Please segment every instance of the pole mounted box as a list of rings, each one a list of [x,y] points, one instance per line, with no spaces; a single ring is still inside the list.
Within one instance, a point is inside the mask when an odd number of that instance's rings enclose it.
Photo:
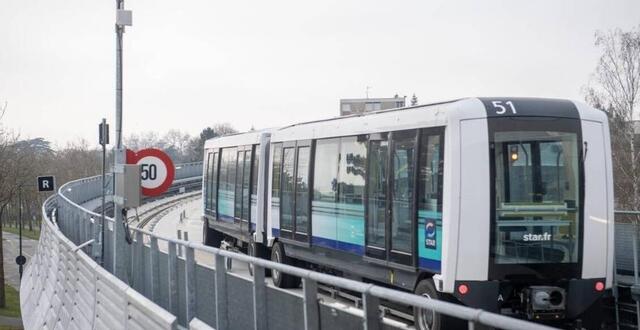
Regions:
[[[121,26],[119,27],[128,26],[132,26],[132,11],[130,10],[118,9],[116,15],[116,25]]]
[[[133,208],[138,207],[141,203],[141,169],[139,165],[123,164],[117,164],[114,171],[115,175],[115,193],[114,200],[116,203],[124,208]]]

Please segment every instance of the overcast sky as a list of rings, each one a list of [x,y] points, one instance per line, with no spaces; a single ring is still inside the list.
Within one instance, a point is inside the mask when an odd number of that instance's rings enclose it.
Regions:
[[[414,92],[423,103],[467,96],[533,96],[583,99],[581,89],[588,81],[600,54],[593,43],[596,30],[629,29],[640,24],[640,0],[450,1],[351,1],[341,0],[299,1],[126,0],[125,8],[133,10],[133,26],[126,30],[124,48],[124,134],[153,130],[161,132],[176,128],[197,135],[205,126],[227,121],[240,130],[270,127],[338,115],[340,98],[364,97],[368,85],[371,97],[411,96]],[[8,102],[8,108],[2,123],[28,137],[43,137],[61,145],[82,137],[97,145],[97,124],[105,116],[114,128],[115,106],[115,1],[65,0],[0,0],[0,102]]]

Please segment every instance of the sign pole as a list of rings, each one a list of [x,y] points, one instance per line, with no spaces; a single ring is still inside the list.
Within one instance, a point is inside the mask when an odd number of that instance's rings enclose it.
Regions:
[[[131,12],[124,10],[124,0],[116,0],[116,22],[115,26],[116,38],[116,145],[114,159],[114,163],[116,168],[126,163],[125,154],[125,150],[122,143],[122,108],[123,102],[122,98],[123,88],[123,72],[122,67],[123,53],[122,49],[123,41],[123,34],[125,30],[125,26],[131,26]],[[113,269],[115,276],[127,283],[128,283],[126,266],[128,257],[126,254],[129,250],[125,245],[125,235],[123,223],[127,219],[123,219],[122,206],[114,202],[113,255]],[[114,191],[116,191],[115,182],[115,175],[114,178]]]
[[[109,127],[104,117],[99,127],[99,143],[102,148],[102,175],[101,198],[101,217],[98,225],[98,229],[94,232],[97,244],[94,247],[94,257],[99,259],[100,265],[104,267],[104,255],[105,211],[106,203],[105,199],[106,193],[106,145],[109,144]]]
[[[22,204],[22,198],[21,193],[22,189],[22,185],[19,185],[18,189],[19,211],[19,256],[22,256]],[[23,263],[19,263],[19,275],[20,279],[22,278],[23,270]]]

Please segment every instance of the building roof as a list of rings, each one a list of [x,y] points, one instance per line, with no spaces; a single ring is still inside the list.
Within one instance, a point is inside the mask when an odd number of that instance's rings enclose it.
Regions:
[[[354,102],[352,103],[371,102],[386,102],[403,101],[407,98],[405,97],[392,97],[390,98],[360,98],[344,99],[340,99],[341,104],[342,103],[349,103]]]

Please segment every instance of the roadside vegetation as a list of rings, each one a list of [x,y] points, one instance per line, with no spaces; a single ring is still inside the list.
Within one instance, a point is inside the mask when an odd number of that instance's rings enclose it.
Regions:
[[[37,191],[37,176],[54,175],[57,187],[71,180],[101,174],[102,154],[96,141],[92,143],[83,139],[70,142],[63,146],[56,146],[42,137],[28,138],[22,137],[11,128],[4,125],[2,119],[4,114],[11,111],[10,101],[0,100],[0,242],[3,231],[18,234],[20,221],[22,218],[22,232],[25,237],[37,240],[42,219],[41,208],[43,203],[52,193],[41,193]],[[175,163],[202,161],[204,141],[211,138],[237,132],[228,124],[215,124],[202,130],[199,135],[193,136],[178,130],[173,130],[161,135],[154,132],[142,132],[124,137],[124,143],[129,149],[136,150],[153,147],[164,150]],[[9,297],[4,288],[4,272],[2,243],[0,246],[0,309],[9,304]],[[107,162],[110,166],[113,162],[112,153],[109,151]],[[107,168],[108,173],[112,169]]]
[[[10,286],[5,284],[4,286],[5,296],[5,301],[6,303],[4,308],[0,308],[0,315],[8,317],[19,318],[21,315],[20,307],[19,294],[17,290]]]

